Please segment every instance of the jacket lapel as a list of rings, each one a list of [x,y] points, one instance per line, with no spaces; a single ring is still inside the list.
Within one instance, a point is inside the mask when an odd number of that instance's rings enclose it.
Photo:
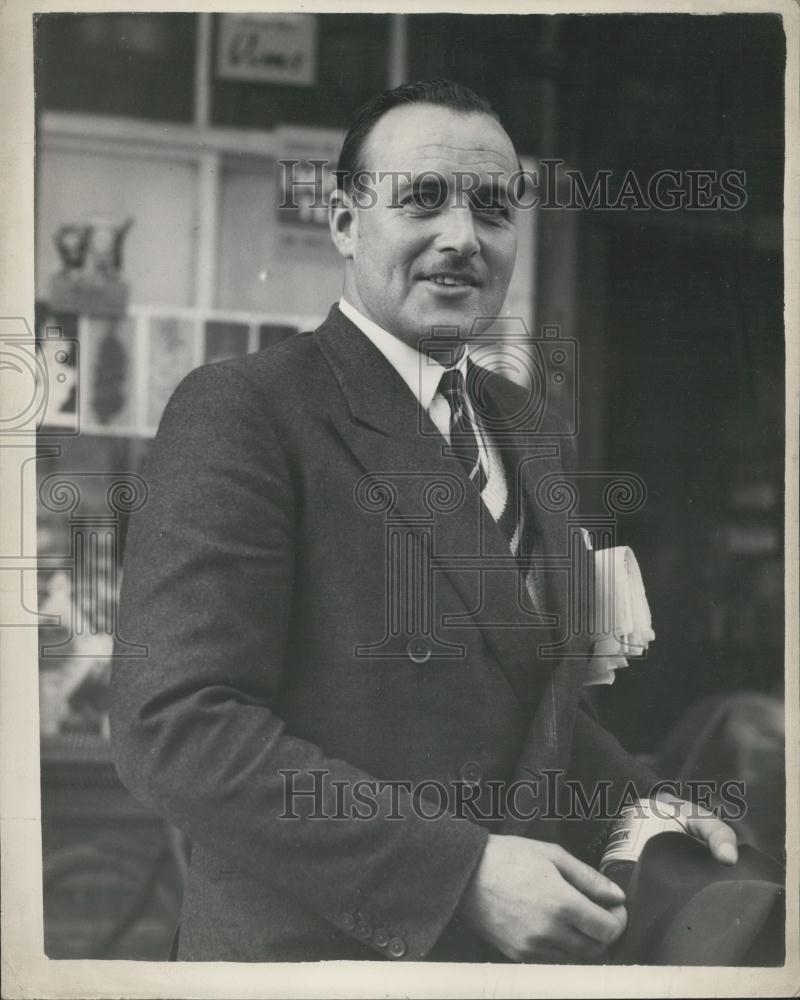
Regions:
[[[541,818],[554,808],[552,783],[544,772],[566,771],[570,760],[575,714],[583,688],[591,640],[584,629],[578,603],[591,599],[593,588],[593,554],[586,550],[576,528],[571,533],[568,514],[560,500],[569,499],[569,482],[560,488],[555,484],[565,478],[554,439],[538,436],[528,427],[510,436],[504,446],[509,467],[517,468],[519,496],[535,526],[531,558],[534,566],[538,563],[544,579],[545,606],[557,619],[556,627],[537,647],[538,670],[543,682],[513,781],[534,783],[529,802],[516,801],[520,814],[538,809],[538,818],[530,822],[521,815],[507,815],[501,830],[507,834],[523,834],[553,841],[558,835],[558,824],[552,821],[552,811],[542,826]],[[523,409],[525,390],[505,385],[502,392],[490,394],[494,404],[506,415],[505,425],[511,426],[512,414]]]
[[[534,680],[536,648],[549,631],[540,624],[532,628],[532,621],[509,628],[509,613],[517,599],[517,578],[506,539],[488,512],[462,466],[404,381],[363,333],[334,307],[315,337],[338,382],[347,404],[348,418],[333,416],[340,437],[376,483],[387,483],[394,494],[393,515],[410,519],[434,515],[433,563],[437,572],[445,573],[463,601],[465,612],[448,615],[444,625],[478,628],[520,701],[530,705],[535,692]],[[487,573],[487,565],[499,568]]]

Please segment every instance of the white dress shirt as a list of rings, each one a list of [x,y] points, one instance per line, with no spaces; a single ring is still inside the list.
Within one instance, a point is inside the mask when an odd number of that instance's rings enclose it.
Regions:
[[[441,378],[446,369],[434,359],[412,347],[374,322],[342,297],[339,302],[340,311],[365,334],[398,373],[449,444],[451,411],[449,402],[438,389]],[[507,503],[508,495],[505,472],[499,453],[478,422],[468,397],[466,403],[467,414],[476,434],[480,460],[486,476],[486,483],[481,494],[482,500],[495,520],[499,519]],[[466,378],[468,348],[467,344],[456,366]]]

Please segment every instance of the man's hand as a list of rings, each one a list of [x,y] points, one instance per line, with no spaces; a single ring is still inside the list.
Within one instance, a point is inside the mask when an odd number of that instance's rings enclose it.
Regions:
[[[656,797],[657,803],[665,802],[677,808],[679,818],[689,834],[707,845],[713,857],[722,864],[732,865],[738,861],[737,837],[733,829],[717,817],[709,810],[699,805],[686,800],[679,799],[667,793],[662,793]]]
[[[460,912],[477,932],[512,960],[522,962],[580,962],[595,959],[620,937],[626,925],[625,896],[618,886],[556,845],[514,836],[490,835],[475,873],[462,899]]]

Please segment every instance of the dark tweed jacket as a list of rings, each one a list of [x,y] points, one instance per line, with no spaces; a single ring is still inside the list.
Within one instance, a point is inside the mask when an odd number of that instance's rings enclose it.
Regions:
[[[150,498],[129,531],[121,601],[121,635],[149,647],[146,658],[116,660],[112,685],[112,736],[118,772],[131,791],[188,834],[194,846],[182,913],[179,958],[197,960],[434,959],[472,961],[498,957],[461,923],[455,911],[491,831],[563,841],[585,855],[592,824],[458,815],[449,807],[434,821],[413,808],[414,790],[377,798],[377,816],[360,820],[340,799],[360,780],[380,779],[476,788],[484,805],[490,783],[538,776],[546,768],[562,768],[582,782],[652,779],[578,704],[585,665],[574,640],[569,658],[543,654],[541,647],[566,633],[566,575],[547,574],[549,617],[537,622],[518,607],[518,573],[480,571],[463,557],[508,558],[508,545],[411,392],[369,340],[334,307],[323,326],[266,352],[196,370],[180,384],[164,414],[147,469]],[[393,591],[400,618],[387,622],[387,519],[419,516],[411,558],[419,558],[420,539],[429,528],[433,553],[431,625],[407,642],[402,628],[420,596],[403,584]],[[521,469],[523,492],[544,554],[566,552],[565,516],[537,508],[533,492],[541,476],[561,471],[554,449],[519,442],[504,449],[505,460]],[[499,417],[519,409],[518,387],[493,375],[484,387]],[[322,798],[296,797],[287,804],[286,786],[307,790],[315,769]],[[424,486],[443,481],[455,490],[455,506],[441,490],[424,494]],[[392,484],[389,493],[362,481],[367,472]]]

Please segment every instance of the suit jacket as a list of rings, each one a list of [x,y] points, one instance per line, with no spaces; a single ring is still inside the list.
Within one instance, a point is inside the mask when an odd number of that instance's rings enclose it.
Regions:
[[[148,463],[149,500],[129,530],[120,611],[120,635],[147,646],[146,657],[117,659],[112,680],[112,737],[119,774],[134,794],[187,833],[194,844],[181,918],[179,958],[196,960],[433,959],[474,961],[499,957],[461,923],[455,911],[491,831],[564,841],[585,852],[590,825],[453,810],[453,789],[467,789],[485,805],[493,783],[536,777],[549,768],[564,768],[576,780],[648,783],[652,778],[578,705],[585,663],[573,636],[570,657],[542,650],[565,636],[567,574],[547,573],[548,615],[536,618],[520,599],[519,573],[508,568],[509,546],[416,398],[372,343],[334,307],[324,325],[265,352],[195,370],[180,384],[166,409]],[[536,483],[562,469],[555,449],[532,439],[503,446],[509,468],[519,469],[524,497],[544,555],[566,552],[566,516],[535,504]],[[500,427],[522,411],[519,387],[493,374],[483,385]],[[375,779],[409,783],[354,809],[354,790]]]

